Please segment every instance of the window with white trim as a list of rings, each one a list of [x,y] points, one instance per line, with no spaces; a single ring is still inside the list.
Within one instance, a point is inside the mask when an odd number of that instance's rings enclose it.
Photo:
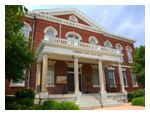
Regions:
[[[110,48],[112,47],[112,44],[107,40],[106,42],[105,40],[104,46]]]
[[[49,86],[53,86],[54,84],[54,65],[48,64],[47,78],[47,85]]]
[[[134,81],[135,77],[136,79],[135,73],[130,72],[132,73],[131,74],[132,82],[133,86],[137,86],[137,82]]]
[[[113,70],[109,70],[109,77],[110,87],[112,84],[112,86],[116,85],[115,80],[114,71]]]
[[[117,45],[116,47],[119,51],[120,54],[122,54],[122,49],[120,45]],[[120,61],[123,61],[123,57],[119,58],[122,60]]]
[[[99,76],[98,69],[94,68],[92,68],[92,72],[93,82],[93,86],[99,86],[100,85],[99,82]]]
[[[130,47],[127,47],[126,50],[127,50],[128,62],[130,63],[134,62],[132,60],[132,54],[131,53],[132,51]]]
[[[79,40],[79,37],[75,35],[71,34],[70,34],[66,37],[69,38]]]
[[[16,83],[15,81],[11,79],[10,86],[15,86],[16,85],[17,86],[22,85],[23,87],[24,83],[24,80],[18,80]],[[25,78],[26,71],[27,70],[23,70],[24,76]]]
[[[92,44],[96,45],[96,41],[92,38],[90,40],[90,44]]]
[[[21,30],[20,30],[24,35],[27,39],[29,36],[29,27],[25,25],[24,24],[24,28],[23,26]]]
[[[47,30],[46,33],[46,35],[53,37],[55,37],[55,34],[53,30]]]
[[[126,76],[126,72],[124,71],[122,71],[123,76],[124,86],[127,86]]]

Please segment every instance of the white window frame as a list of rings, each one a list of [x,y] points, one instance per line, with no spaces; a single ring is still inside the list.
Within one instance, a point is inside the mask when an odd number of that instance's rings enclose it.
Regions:
[[[12,83],[12,79],[11,78],[10,85],[8,86],[13,87],[25,87],[25,81],[23,79],[23,83],[19,83],[15,82],[17,83]],[[25,77],[24,75],[25,78],[26,75],[26,70],[24,70]]]
[[[69,16],[69,20],[76,22],[78,22],[78,20],[74,15],[70,15],[72,16]],[[71,19],[74,18],[76,20]]]
[[[137,82],[136,83],[135,81],[136,85],[133,84],[133,81],[136,77],[135,72],[134,74],[131,70],[131,76],[133,87],[138,87]],[[132,76],[132,72],[134,75],[134,79]]]
[[[82,40],[82,39],[81,35],[73,31],[74,32],[67,32],[65,36],[66,37],[68,38],[66,39],[71,40],[76,40],[78,39],[74,39],[67,37],[68,35],[74,35],[78,37],[80,39],[78,41]]]
[[[93,75],[93,69],[96,69],[98,71],[98,79],[99,85],[94,85],[93,83],[93,87],[100,87],[99,77],[99,73],[98,68],[93,68],[92,66],[92,80],[93,82],[93,77],[95,77],[96,79],[97,75],[96,77],[94,76]]]
[[[133,63],[132,52],[132,50],[130,46],[127,46],[126,48],[128,60],[129,63]],[[131,61],[129,61],[129,55],[132,55],[131,56]],[[127,50],[129,47],[130,51]],[[130,53],[131,54],[129,54],[129,53]]]
[[[119,50],[119,53],[122,54],[123,46],[122,48],[121,44],[117,43],[116,45],[116,49]],[[124,61],[123,56],[120,58],[123,63]],[[121,49],[118,49],[117,46],[120,46]]]
[[[126,76],[126,69],[123,69],[122,67],[122,71],[123,77],[125,77],[126,85],[124,83],[124,87],[128,87]],[[124,76],[123,72],[125,72],[125,76]],[[124,80],[124,78],[122,79]]]
[[[54,76],[53,81],[53,85],[48,85],[47,83],[47,87],[55,87],[55,65],[56,61],[54,61],[48,60],[48,65],[53,65],[53,76],[54,74],[53,78]],[[47,74],[48,72],[48,67],[47,69]],[[48,73],[47,76],[48,78]]]
[[[114,73],[115,69],[116,68],[111,67],[107,67],[108,69],[108,74],[109,76],[109,71],[113,71],[114,84],[115,85],[111,85],[110,83],[110,87],[118,87],[116,86],[115,75],[115,71]],[[110,80],[110,75],[109,77],[109,82]]]
[[[108,43],[110,46],[111,49],[112,45],[108,40],[104,42],[104,46],[106,47],[106,43]],[[107,48],[109,48],[108,46]]]
[[[91,45],[90,39],[91,40],[92,38],[94,40],[96,44],[92,44],[95,45],[99,44],[98,43],[98,41],[96,37],[92,36],[90,36],[88,41],[90,42]]]

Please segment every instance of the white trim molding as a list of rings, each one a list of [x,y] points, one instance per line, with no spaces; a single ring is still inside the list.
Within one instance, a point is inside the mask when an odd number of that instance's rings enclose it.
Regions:
[[[69,16],[69,20],[76,22],[78,22],[78,20],[74,15],[70,15],[72,16]],[[76,20],[71,19],[74,18]]]
[[[23,22],[24,24],[25,25],[29,27],[29,31],[32,31],[32,29],[30,25],[26,22],[25,21]]]
[[[97,45],[98,41],[97,38],[93,36],[90,36],[88,41],[90,42],[90,39],[94,39]]]
[[[72,63],[66,62],[67,65],[71,67],[74,67],[74,63]],[[82,67],[83,64],[78,64],[78,67]]]
[[[121,44],[117,43],[116,45],[116,49],[117,49],[117,45],[118,45],[122,48],[120,49],[123,50],[123,48]]]
[[[107,67],[108,70],[115,70],[115,68],[111,67]]]
[[[54,31],[55,35],[55,36],[58,35],[58,34],[57,30],[53,27],[51,26],[49,26],[45,28],[43,32],[46,33],[47,30],[51,30]]]
[[[126,68],[122,68],[121,67],[122,71],[126,71]]]
[[[70,34],[76,35],[79,39],[79,40],[83,40],[82,39],[81,35],[73,31],[74,32],[67,32],[65,36],[66,37]],[[67,37],[67,39],[68,39],[68,38]]]
[[[130,48],[131,53],[132,52],[132,48],[128,45],[127,47],[126,45],[126,51],[128,47],[129,48]]]
[[[53,65],[57,62],[55,61],[48,60],[48,64],[49,64]]]
[[[107,39],[104,43],[104,47],[107,42],[108,44],[109,42],[110,46],[111,49],[112,45]]]

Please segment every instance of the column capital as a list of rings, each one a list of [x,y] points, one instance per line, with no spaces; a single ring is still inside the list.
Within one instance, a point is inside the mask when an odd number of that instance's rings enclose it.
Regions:
[[[103,61],[103,59],[102,58],[98,58],[98,61]]]
[[[79,58],[81,56],[77,55],[73,55],[72,58]]]
[[[123,61],[118,61],[118,64],[121,64],[122,62]]]
[[[50,51],[44,51],[43,50],[42,55],[45,54],[50,54]]]

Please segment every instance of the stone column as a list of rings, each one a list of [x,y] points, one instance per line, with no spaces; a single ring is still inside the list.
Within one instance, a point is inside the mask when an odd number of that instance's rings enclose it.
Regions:
[[[36,94],[37,92],[37,86],[41,85],[40,84],[40,80],[41,72],[41,63],[39,63],[37,64],[36,77]]]
[[[121,92],[126,93],[127,93],[125,90],[124,86],[123,77],[121,66],[121,62],[118,62],[118,69],[119,75],[121,86]]]
[[[79,76],[78,69],[78,56],[73,56],[74,60],[74,79],[75,91],[76,99],[79,99],[81,96],[81,92],[79,90],[79,78],[78,74]]]
[[[99,77],[100,89],[101,89],[100,94],[101,92],[102,96],[107,96],[107,94],[105,88],[104,77],[103,73],[102,60],[100,59],[98,59],[98,65]]]
[[[43,54],[43,62],[42,75],[42,87],[41,92],[43,93],[47,93],[47,75],[48,63],[48,59],[47,54],[45,51]]]

